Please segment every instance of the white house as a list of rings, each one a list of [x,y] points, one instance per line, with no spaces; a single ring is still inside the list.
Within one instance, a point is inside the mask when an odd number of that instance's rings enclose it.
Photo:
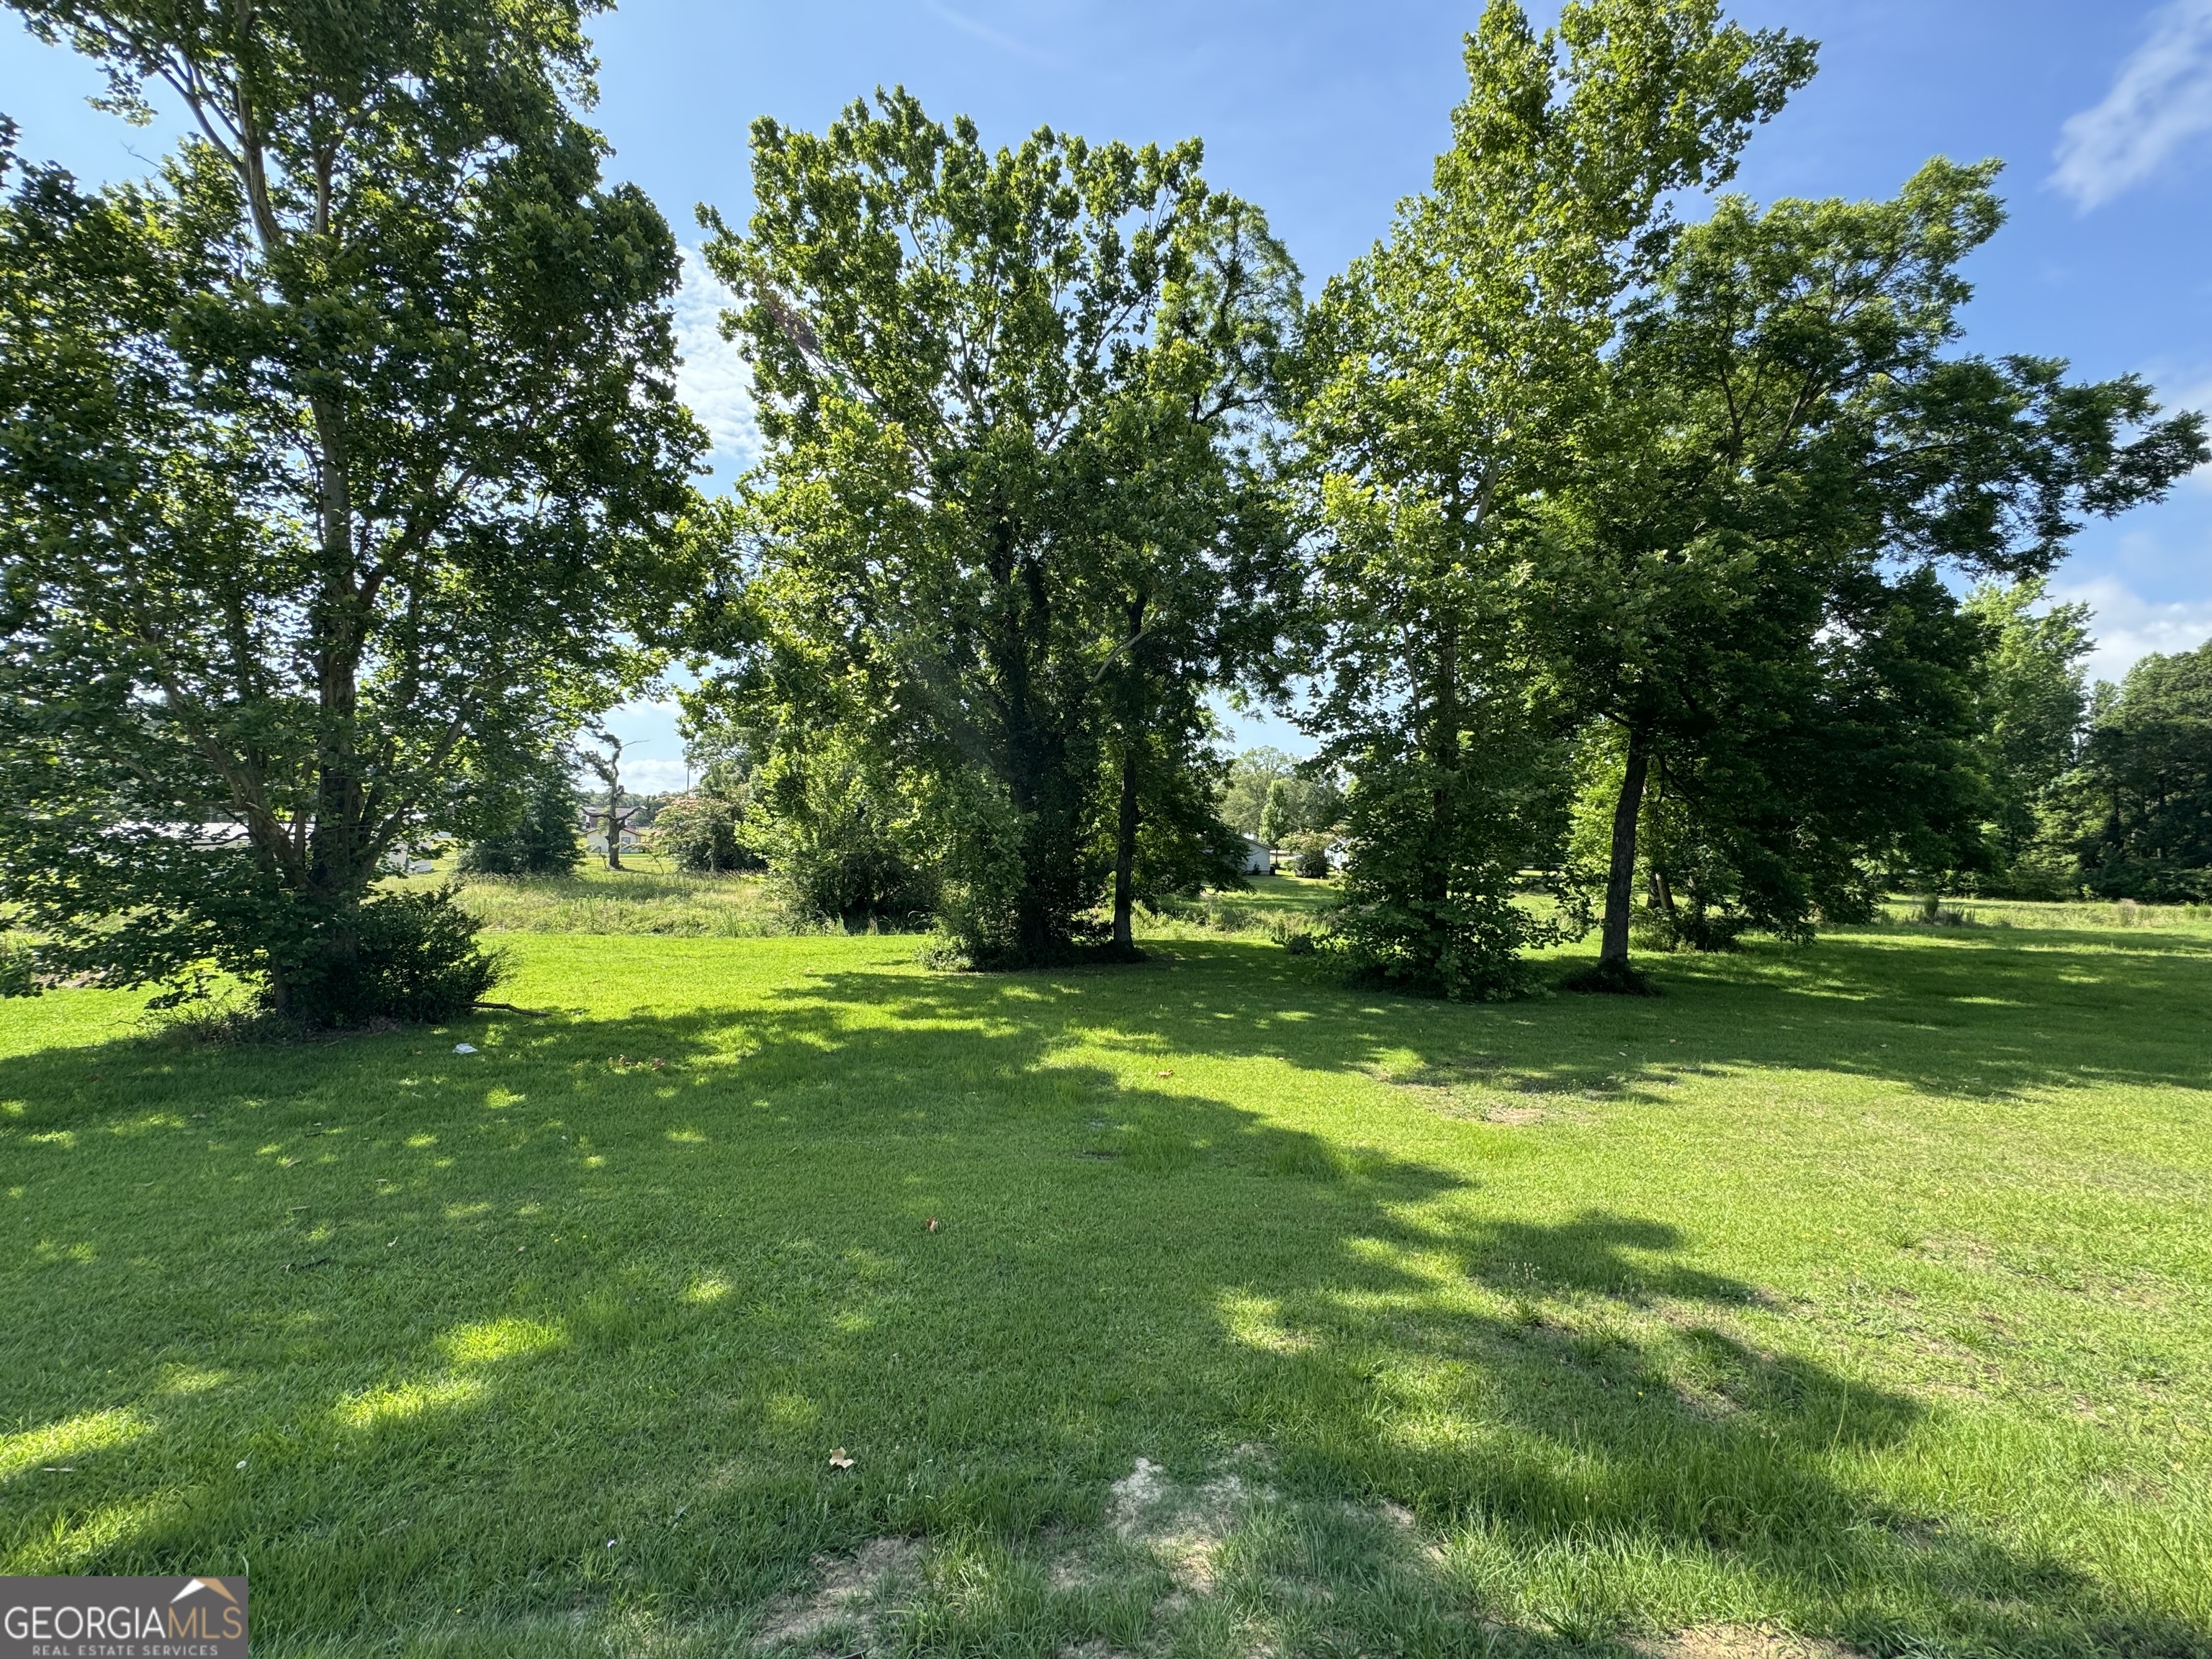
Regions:
[[[1245,875],[1261,875],[1273,873],[1274,859],[1273,850],[1253,836],[1239,836],[1243,845],[1243,856],[1239,872]]]

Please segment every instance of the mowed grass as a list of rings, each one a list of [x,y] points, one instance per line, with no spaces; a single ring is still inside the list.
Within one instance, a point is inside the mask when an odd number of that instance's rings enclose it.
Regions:
[[[1680,1630],[1786,1629],[1876,1653],[2176,1656],[2212,1652],[2212,936],[2179,925],[2153,930],[1883,928],[1652,966],[1667,995],[1452,1008],[1322,987],[1261,939],[1174,939],[1142,967],[1001,977],[927,972],[902,938],[601,939],[518,934],[514,1001],[560,1012],[286,1048],[186,1048],[141,1034],[133,1000],[84,991],[0,1006],[0,1571],[251,1571],[258,1652],[724,1653],[778,1639],[841,1655],[1568,1653]],[[889,1563],[871,1604],[810,1623],[790,1612],[854,1560]]]

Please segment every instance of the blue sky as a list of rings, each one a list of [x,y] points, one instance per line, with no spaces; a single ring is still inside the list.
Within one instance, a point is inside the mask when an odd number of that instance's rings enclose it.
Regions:
[[[989,140],[1012,141],[1042,123],[1097,138],[1206,140],[1212,180],[1263,205],[1315,285],[1385,231],[1395,201],[1423,186],[1463,84],[1458,45],[1480,5],[1413,0],[812,0],[807,4],[636,0],[595,23],[603,97],[596,118],[617,149],[610,170],[651,191],[688,243],[697,242],[692,204],[711,201],[736,222],[747,210],[746,129],[756,114],[817,128],[875,85],[904,82],[938,114],[972,113]],[[2174,404],[2212,407],[2212,0],[1740,0],[1734,13],[1751,25],[1790,27],[1822,41],[1820,76],[1751,146],[1736,186],[1756,197],[1887,194],[1929,155],[2004,158],[2011,223],[1974,262],[1970,347],[2068,356],[2083,374],[2142,372]],[[2165,504],[2087,531],[2054,586],[2097,608],[2098,673],[2114,677],[2144,651],[2191,647],[2212,635],[2212,478],[2200,473]],[[141,172],[163,144],[163,127],[136,134],[84,106],[98,79],[66,54],[38,46],[12,23],[0,23],[0,107],[23,126],[23,149],[99,179]],[[718,439],[718,478],[741,465],[750,441],[743,369],[712,330],[717,296],[696,269],[682,301],[687,395]],[[622,716],[652,784],[681,781],[681,750],[665,711],[639,708]],[[1285,740],[1287,729],[1263,721],[1239,738]]]

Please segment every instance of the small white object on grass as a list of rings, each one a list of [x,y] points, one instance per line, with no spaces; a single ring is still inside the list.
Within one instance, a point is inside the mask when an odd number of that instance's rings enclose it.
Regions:
[[[453,1052],[458,1054],[471,1054],[479,1051],[472,1045],[465,1042],[456,1044]]]

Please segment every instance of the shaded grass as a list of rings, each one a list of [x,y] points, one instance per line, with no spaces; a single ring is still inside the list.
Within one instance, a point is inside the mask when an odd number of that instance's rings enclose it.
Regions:
[[[283,1050],[184,1051],[134,1036],[131,1000],[82,991],[0,1007],[1,1566],[13,1573],[252,1569],[262,1651],[730,1651],[820,1556],[891,1534],[933,1541],[924,1579],[865,1638],[910,1653],[1040,1655],[1085,1640],[1168,1654],[1548,1651],[1686,1626],[1767,1621],[1893,1653],[2199,1654],[2212,1643],[2212,1115],[2206,1109],[2212,944],[2184,933],[1896,929],[1716,958],[1646,958],[1666,997],[1449,1008],[1328,988],[1253,941],[1156,941],[1148,967],[995,977],[925,973],[908,939],[516,939],[515,1001],[563,1012]],[[1142,1455],[1189,1490],[1242,1468],[1249,1500],[1219,1531],[1201,1577],[1110,1531],[1109,1489]]]

